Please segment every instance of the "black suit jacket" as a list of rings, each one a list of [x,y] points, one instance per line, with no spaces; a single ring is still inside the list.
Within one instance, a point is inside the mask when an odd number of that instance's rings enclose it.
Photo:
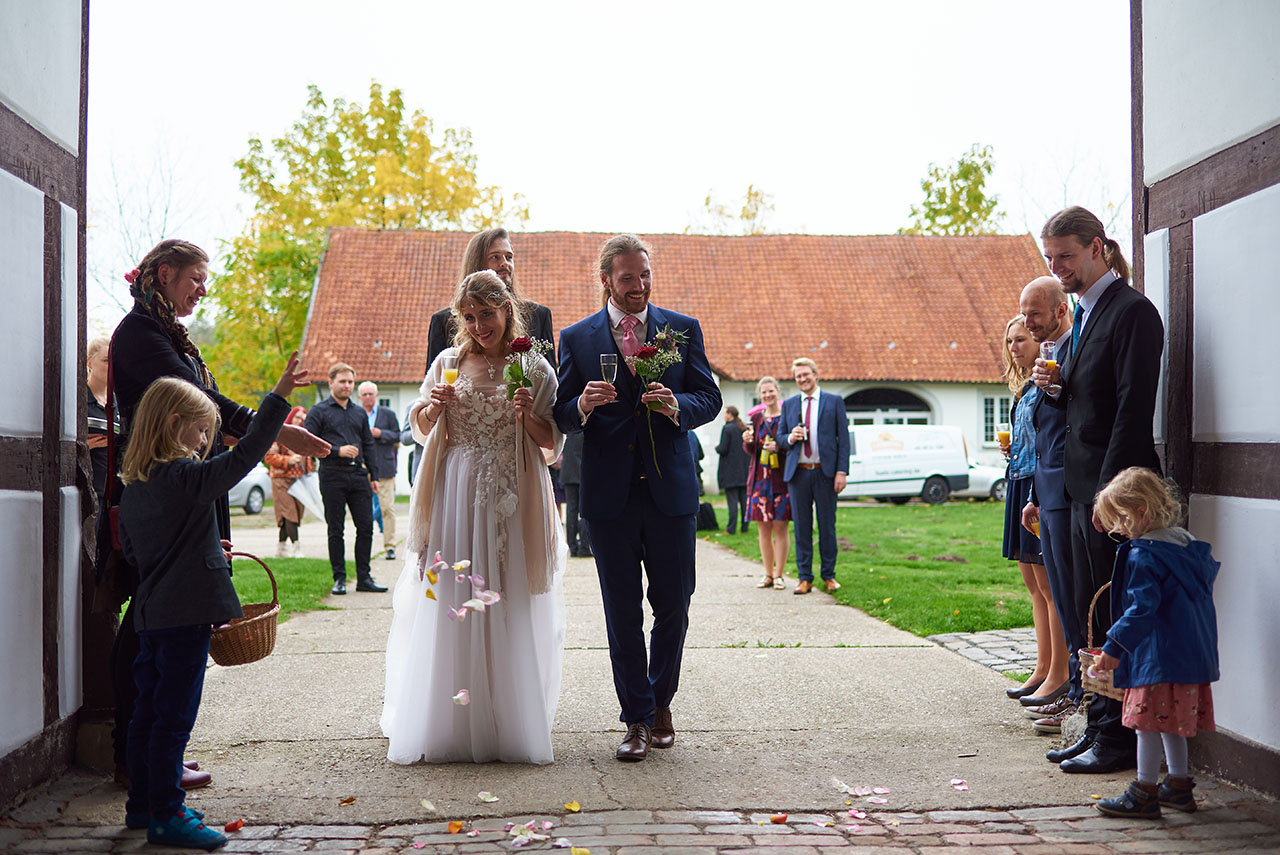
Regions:
[[[1120,279],[1108,286],[1094,307],[1072,353],[1062,368],[1062,391],[1054,405],[1065,408],[1067,415],[1064,462],[1066,491],[1072,501],[1091,505],[1097,492],[1125,467],[1140,466],[1161,471],[1153,440],[1154,411],[1164,337],[1163,324],[1152,302]]]
[[[401,432],[398,420],[393,411],[386,407],[376,406],[374,427],[380,428],[381,436],[373,438],[374,450],[368,464],[372,477],[379,480],[394,478],[398,467],[398,451],[401,441]]]
[[[427,371],[442,350],[452,345],[455,330],[451,317],[451,308],[444,308],[432,315],[429,325],[428,336],[428,353],[426,367]],[[528,322],[528,332],[531,337],[541,339],[555,344],[551,311],[545,306],[527,301],[531,316]],[[544,354],[553,367],[557,366],[554,346],[551,351]]]

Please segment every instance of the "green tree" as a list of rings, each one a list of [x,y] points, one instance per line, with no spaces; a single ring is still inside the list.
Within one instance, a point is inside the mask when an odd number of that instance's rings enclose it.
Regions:
[[[287,353],[300,346],[311,293],[330,227],[364,227],[377,229],[454,228],[472,229],[528,219],[528,210],[517,194],[508,204],[497,187],[479,185],[470,134],[466,129],[446,129],[437,135],[430,119],[417,110],[407,114],[400,89],[386,91],[374,81],[367,106],[338,99],[328,104],[318,88],[310,86],[304,112],[286,135],[272,141],[270,152],[259,138],[250,139],[248,153],[236,162],[242,190],[253,199],[253,210],[242,233],[224,246],[226,267],[210,297],[217,316],[215,335],[206,355],[224,393],[237,400],[250,401],[273,385]]]
[[[761,235],[766,233],[765,217],[774,211],[772,196],[756,188],[753,184],[748,186],[740,206],[736,202],[725,204],[714,201],[712,193],[708,193],[703,202],[703,222],[689,225],[684,230],[686,234],[706,234],[727,235],[732,234]]]
[[[995,234],[1003,215],[997,209],[999,196],[987,193],[986,181],[993,170],[992,147],[975,144],[952,165],[946,167],[930,164],[927,175],[920,183],[925,196],[923,203],[910,209],[911,225],[899,230],[899,234],[958,235]]]

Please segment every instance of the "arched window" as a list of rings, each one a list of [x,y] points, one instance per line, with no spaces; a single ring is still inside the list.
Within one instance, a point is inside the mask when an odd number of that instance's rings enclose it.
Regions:
[[[932,412],[929,404],[917,396],[905,390],[888,388],[871,388],[861,390],[845,397],[845,404],[851,425],[898,424],[911,424],[926,425],[932,423]]]

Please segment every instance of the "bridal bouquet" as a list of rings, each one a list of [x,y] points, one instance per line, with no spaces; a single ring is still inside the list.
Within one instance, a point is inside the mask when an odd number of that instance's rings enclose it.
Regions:
[[[510,401],[519,388],[532,388],[534,380],[542,379],[546,374],[541,358],[544,353],[550,352],[554,345],[549,341],[522,336],[512,340],[506,366],[503,370],[503,379],[507,385],[507,396]],[[521,431],[520,446],[522,463],[527,468],[523,423],[521,423]]]
[[[626,357],[626,362],[644,382],[646,391],[650,383],[658,381],[667,369],[683,360],[679,346],[687,343],[687,333],[673,329],[668,324],[631,356]],[[658,476],[663,477],[657,461],[652,424],[652,411],[661,409],[663,405],[655,401],[647,402],[647,417],[655,468]]]

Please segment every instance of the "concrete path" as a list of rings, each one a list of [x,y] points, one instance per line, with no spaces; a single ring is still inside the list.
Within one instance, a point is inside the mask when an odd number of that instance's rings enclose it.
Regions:
[[[568,622],[563,688],[553,734],[557,762],[545,767],[493,764],[400,767],[385,761],[385,742],[378,729],[390,594],[350,594],[325,601],[336,609],[300,615],[281,625],[275,654],[256,664],[208,671],[204,700],[189,754],[215,775],[214,786],[190,794],[189,802],[219,822],[244,817],[249,827],[232,851],[506,851],[506,819],[551,821],[576,845],[602,851],[737,852],[758,845],[772,852],[901,852],[954,843],[976,853],[1170,851],[1140,843],[1178,836],[1177,851],[1192,851],[1212,837],[1215,849],[1230,848],[1211,828],[1246,828],[1250,845],[1280,846],[1277,805],[1210,781],[1203,789],[1209,810],[1141,826],[1096,817],[1090,794],[1118,794],[1131,776],[1066,776],[1042,757],[1057,742],[1034,734],[1019,707],[1003,695],[1012,682],[971,659],[888,626],[817,592],[804,596],[754,588],[759,568],[713,543],[698,543],[698,578],[680,691],[673,705],[678,744],[637,764],[618,763],[612,753],[621,737],[594,566],[590,559],[570,559],[565,585]],[[91,851],[132,851],[140,837],[121,833],[122,792],[83,773],[11,815],[0,836],[21,851],[77,851],[70,841],[94,841]],[[237,547],[269,556],[274,529],[238,528]],[[311,523],[302,534],[311,554],[323,555],[323,531]],[[889,792],[858,797],[838,790],[832,779]],[[393,584],[401,563],[375,560],[375,576]],[[474,837],[448,835],[446,820],[465,820]],[[53,826],[38,817],[59,806]],[[791,816],[779,825],[768,818],[783,811]],[[490,791],[498,801],[480,802],[479,791]]]

